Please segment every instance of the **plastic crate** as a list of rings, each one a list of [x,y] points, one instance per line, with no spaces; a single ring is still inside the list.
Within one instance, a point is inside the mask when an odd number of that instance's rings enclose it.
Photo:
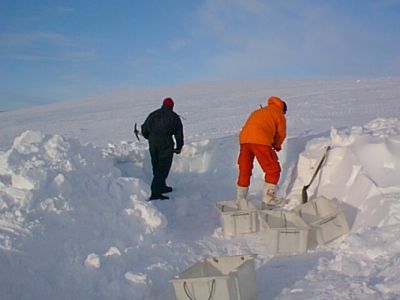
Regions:
[[[240,210],[235,200],[229,201],[224,201],[216,203],[216,207],[219,213],[221,222],[222,229],[225,237],[248,233],[253,233],[257,231],[257,208],[250,201],[248,204],[248,210]]]
[[[307,252],[308,242],[308,237],[310,228],[296,213],[288,211],[275,211],[263,210],[259,212],[260,224],[260,228],[267,240],[266,244],[272,254],[281,255],[286,255],[301,254]]]
[[[176,276],[170,280],[174,288],[175,294],[177,300],[199,299],[228,300],[257,300],[256,275],[254,267],[254,259],[255,255],[238,255],[236,256],[210,257],[196,263],[183,272]]]
[[[349,226],[345,214],[337,203],[323,196],[321,196],[299,206],[295,210],[302,219],[311,227],[310,242],[320,244],[325,244],[349,232]]]

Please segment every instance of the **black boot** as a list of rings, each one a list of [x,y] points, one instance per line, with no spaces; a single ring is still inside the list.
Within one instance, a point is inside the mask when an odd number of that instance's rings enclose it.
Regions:
[[[162,193],[169,193],[173,191],[173,188],[168,186],[166,186],[162,189]]]
[[[154,200],[166,200],[170,198],[161,194],[151,194],[150,199],[149,197],[149,201]]]

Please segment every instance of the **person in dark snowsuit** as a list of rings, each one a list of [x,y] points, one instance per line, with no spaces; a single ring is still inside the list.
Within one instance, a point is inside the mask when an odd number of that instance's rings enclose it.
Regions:
[[[162,107],[149,114],[149,115],[141,127],[141,133],[149,142],[149,148],[153,171],[153,179],[151,185],[151,195],[149,200],[154,200],[158,199],[163,200],[170,198],[162,194],[171,192],[172,188],[166,185],[166,181],[173,161],[173,154],[180,154],[182,148],[184,144],[183,127],[180,117],[173,111],[174,103],[172,98],[165,98],[163,101]]]

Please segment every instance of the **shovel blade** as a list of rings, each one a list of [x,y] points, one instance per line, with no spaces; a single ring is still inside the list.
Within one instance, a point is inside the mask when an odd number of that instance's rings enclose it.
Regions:
[[[305,185],[302,190],[302,204],[304,204],[308,201],[307,188]]]

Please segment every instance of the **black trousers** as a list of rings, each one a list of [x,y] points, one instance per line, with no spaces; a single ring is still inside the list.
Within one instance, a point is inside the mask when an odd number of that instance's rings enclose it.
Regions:
[[[153,171],[153,179],[151,185],[151,190],[152,194],[156,194],[157,195],[161,194],[163,189],[166,185],[166,180],[169,174],[172,163],[174,151],[174,145],[167,144],[150,143],[149,148],[150,152]]]

